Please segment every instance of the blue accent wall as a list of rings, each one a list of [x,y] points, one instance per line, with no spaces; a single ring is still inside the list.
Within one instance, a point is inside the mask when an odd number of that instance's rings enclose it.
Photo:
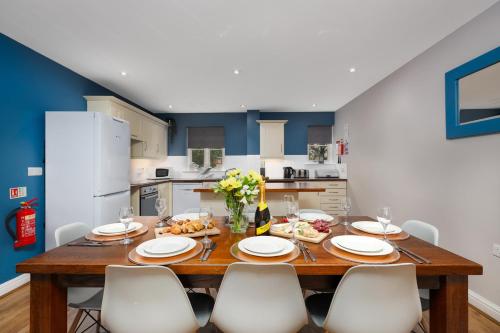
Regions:
[[[288,120],[287,124],[285,124],[285,149],[284,151],[285,155],[307,155],[307,127],[313,125],[334,125],[335,121],[335,112],[260,112],[260,120]]]
[[[289,120],[285,127],[285,155],[307,155],[307,128],[311,125],[334,125],[335,119],[335,112],[260,112],[257,110],[251,110],[242,113],[183,113],[157,114],[155,115],[165,120],[171,119],[175,120],[176,124],[175,134],[169,138],[169,155],[176,156],[185,156],[187,152],[187,128],[192,127],[215,126],[224,126],[225,130],[225,143],[226,155],[258,155],[260,152],[260,131],[259,126],[256,120]]]
[[[245,155],[247,143],[246,140],[246,113],[172,113],[170,114],[155,114],[162,119],[173,119],[176,123],[175,135],[170,137],[168,154],[174,156],[185,156],[187,152],[187,127],[223,126],[225,130],[225,155]]]
[[[260,127],[257,122],[260,118],[260,114],[259,110],[249,110],[246,117],[247,125],[246,129],[247,133],[247,155],[259,155],[260,151]]]
[[[0,175],[0,216],[2,220],[2,226],[0,230],[0,284],[15,277],[15,264],[44,251],[44,190],[44,176],[27,177],[27,167],[44,167],[44,114],[46,110],[56,111],[60,110],[85,111],[87,106],[83,95],[117,95],[105,88],[85,78],[0,33],[0,149],[2,153],[2,171]],[[37,241],[34,245],[14,250],[12,240],[3,226],[4,217],[22,201],[35,197],[39,197],[39,206],[37,210]],[[28,198],[9,200],[9,187],[27,186]]]

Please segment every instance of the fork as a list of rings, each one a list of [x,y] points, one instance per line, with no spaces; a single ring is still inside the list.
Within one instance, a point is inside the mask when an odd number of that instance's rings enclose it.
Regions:
[[[305,248],[304,244],[300,241],[297,241],[297,246],[298,244],[299,248],[303,255],[304,259],[304,261],[307,263],[308,262],[307,253],[305,249]]]
[[[310,250],[307,246],[306,244],[302,243],[303,248],[307,254],[308,254],[310,259],[314,262],[316,262],[317,258],[316,257]]]
[[[207,249],[210,247],[211,243],[204,243],[203,245],[203,249],[199,259],[201,262],[203,258]]]
[[[399,246],[398,244],[392,241],[388,242],[399,252],[401,252],[405,254],[416,262],[420,264],[421,264],[425,263],[419,258],[413,255],[413,253],[410,253],[404,249],[400,247]]]

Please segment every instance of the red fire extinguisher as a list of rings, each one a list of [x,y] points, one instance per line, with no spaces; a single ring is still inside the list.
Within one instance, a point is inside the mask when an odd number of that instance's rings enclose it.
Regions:
[[[36,243],[36,212],[33,207],[38,205],[36,202],[37,198],[20,203],[20,207],[13,210],[8,214],[5,220],[5,225],[8,232],[14,241],[14,249]],[[12,230],[10,223],[15,216],[16,224],[16,231]]]

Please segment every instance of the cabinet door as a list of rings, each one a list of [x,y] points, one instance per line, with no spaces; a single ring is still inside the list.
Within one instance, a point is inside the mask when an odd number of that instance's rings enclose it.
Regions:
[[[156,158],[156,147],[154,141],[155,133],[154,135],[155,127],[155,123],[145,117],[142,122],[143,141],[142,145],[143,151],[143,157],[148,158]]]
[[[142,117],[134,111],[130,110],[126,110],[126,115],[125,119],[129,121],[131,134],[131,138],[135,140],[142,140]]]
[[[263,158],[284,158],[284,123],[260,123],[260,156]]]
[[[168,182],[166,183],[162,183],[158,184],[158,189],[159,197],[165,199],[167,203],[167,208],[163,215],[167,216],[171,215],[172,207],[172,183]]]
[[[319,209],[321,208],[320,203],[320,199],[319,192],[300,192],[299,195],[299,207],[302,209]]]

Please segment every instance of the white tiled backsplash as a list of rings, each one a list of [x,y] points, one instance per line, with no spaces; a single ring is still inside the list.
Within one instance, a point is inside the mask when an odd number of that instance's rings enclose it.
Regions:
[[[188,171],[187,156],[168,156],[165,160],[131,159],[131,173],[130,178],[132,183],[134,183],[145,180],[154,176],[154,170],[157,168],[170,168],[173,178],[196,178],[198,173],[194,171]],[[314,164],[309,161],[307,155],[286,155],[284,159],[266,160],[266,176],[273,178],[283,178],[283,167],[290,166],[296,169],[308,169],[312,179],[314,176],[314,170],[319,169],[330,169],[335,168],[339,169],[341,178],[347,178],[347,168],[345,164]],[[251,169],[258,172],[260,168],[260,155],[231,155],[225,156],[224,165],[225,168],[239,168],[246,172]],[[224,171],[210,171],[216,176],[221,177],[224,175]]]

